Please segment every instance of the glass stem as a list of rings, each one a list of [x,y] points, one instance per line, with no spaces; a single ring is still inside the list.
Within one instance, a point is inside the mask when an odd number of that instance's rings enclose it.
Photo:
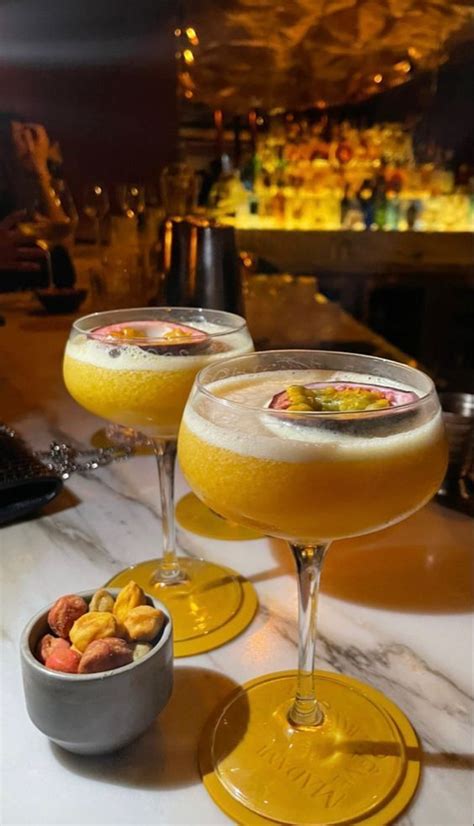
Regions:
[[[101,221],[98,215],[95,219],[95,235],[96,251],[98,262],[99,267],[102,259],[102,246],[101,225]]]
[[[296,726],[318,726],[324,721],[324,714],[316,698],[314,669],[317,632],[317,611],[320,576],[323,562],[329,543],[317,545],[304,545],[289,543],[296,562],[298,578],[299,607],[298,612],[299,638],[299,652],[297,688],[295,700],[289,714],[290,723]]]
[[[184,577],[180,569],[176,553],[174,499],[174,474],[177,445],[176,440],[153,440],[153,447],[157,463],[160,488],[162,517],[163,551],[161,563],[153,578],[153,582],[165,585],[181,581]]]

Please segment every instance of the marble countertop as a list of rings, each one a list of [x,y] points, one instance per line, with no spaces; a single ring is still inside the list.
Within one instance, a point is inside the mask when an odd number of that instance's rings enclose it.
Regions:
[[[30,723],[23,701],[18,650],[19,632],[32,614],[64,592],[93,588],[130,563],[157,555],[160,538],[156,470],[152,457],[139,456],[86,475],[73,476],[62,494],[40,516],[1,529],[3,666],[2,670],[3,756],[2,823],[7,824],[224,824],[230,822],[208,796],[200,781],[196,763],[196,747],[201,726],[216,703],[239,683],[265,673],[296,666],[296,584],[290,554],[283,542],[265,539],[248,542],[211,541],[179,530],[180,553],[201,556],[236,568],[256,585],[261,607],[252,624],[238,639],[205,655],[176,661],[174,694],[166,709],[144,737],[115,756],[88,758],[71,755],[54,746]],[[433,503],[402,524],[370,537],[333,544],[323,573],[318,654],[319,667],[348,673],[381,689],[405,711],[419,734],[424,752],[421,785],[409,809],[396,821],[401,826],[472,826],[472,758],[473,628],[472,619],[473,531],[468,517]],[[19,300],[17,309],[0,304],[7,325],[0,329],[0,383],[1,417],[19,429],[36,449],[46,448],[52,439],[64,439],[85,447],[102,422],[80,409],[66,393],[61,378],[61,356],[71,320],[27,315]],[[178,472],[177,500],[186,492],[186,485]]]

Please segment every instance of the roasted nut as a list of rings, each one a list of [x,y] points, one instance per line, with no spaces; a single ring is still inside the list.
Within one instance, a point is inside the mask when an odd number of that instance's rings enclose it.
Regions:
[[[143,590],[132,580],[119,592],[114,605],[113,612],[120,626],[122,626],[126,617],[130,610],[142,605],[146,605],[146,596]]]
[[[77,673],[81,659],[80,655],[69,647],[59,646],[61,647],[56,646],[55,648],[47,658],[45,663],[46,667],[56,671],[59,671],[69,673]]]
[[[73,645],[79,651],[84,652],[88,645],[94,640],[117,636],[117,623],[112,613],[108,612],[89,612],[78,618],[70,630],[70,638]]]
[[[52,631],[58,636],[67,639],[73,625],[77,619],[87,612],[88,608],[87,604],[83,598],[79,596],[71,594],[60,597],[53,605],[48,614],[48,623]]]
[[[163,627],[165,620],[165,614],[160,610],[148,605],[141,605],[129,611],[123,623],[124,628],[130,640],[150,641],[154,639]]]
[[[89,604],[89,611],[113,612],[114,605],[115,601],[111,594],[105,589],[101,589],[95,592]]]
[[[91,673],[95,673],[118,668],[132,662],[133,658],[133,650],[123,639],[112,637],[105,639],[98,639],[91,642],[87,647],[82,656],[78,670],[80,674]]]
[[[133,653],[133,661],[137,660],[144,656],[151,650],[153,646],[149,643],[143,642],[139,642],[132,645]]]
[[[45,634],[39,641],[36,648],[36,654],[37,658],[41,663],[45,664],[46,660],[54,650],[61,647],[66,648],[70,648],[70,643],[61,637],[55,637],[50,634]]]

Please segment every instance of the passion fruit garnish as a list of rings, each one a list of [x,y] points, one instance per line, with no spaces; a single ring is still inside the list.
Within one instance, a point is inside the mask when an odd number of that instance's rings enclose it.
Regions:
[[[98,328],[91,333],[91,337],[115,348],[125,345],[135,345],[147,352],[159,355],[191,355],[201,351],[209,345],[210,337],[206,333],[193,327],[173,322],[157,320],[144,320],[140,321],[120,323]]]
[[[343,413],[373,411],[381,410],[406,404],[415,401],[417,397],[415,393],[408,391],[402,391],[394,388],[348,382],[344,383],[337,382],[329,383],[314,383],[306,385],[292,385],[273,396],[268,406],[271,409],[293,412],[338,412]]]

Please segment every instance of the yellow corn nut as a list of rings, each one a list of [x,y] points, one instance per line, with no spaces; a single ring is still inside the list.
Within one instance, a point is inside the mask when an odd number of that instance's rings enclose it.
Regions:
[[[76,620],[70,631],[70,639],[73,646],[77,651],[82,652],[86,649],[90,642],[94,640],[117,636],[117,622],[113,614],[109,612],[92,611],[83,615]]]
[[[129,639],[133,641],[152,641],[158,634],[162,628],[165,622],[165,614],[160,610],[148,605],[143,605],[132,609],[125,618],[123,626]]]
[[[125,619],[130,611],[138,606],[146,605],[146,596],[144,592],[137,583],[132,580],[120,591],[117,597],[113,609],[113,613],[119,625],[123,626]]]

